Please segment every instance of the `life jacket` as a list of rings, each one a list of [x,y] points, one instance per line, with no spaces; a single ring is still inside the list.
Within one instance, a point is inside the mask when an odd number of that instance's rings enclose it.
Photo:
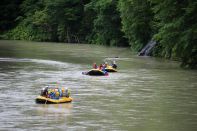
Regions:
[[[67,89],[65,92],[65,97],[69,97],[70,95],[70,91]]]
[[[117,67],[117,65],[116,64],[112,64],[112,67],[116,69]]]
[[[60,96],[60,95],[59,91],[56,91],[55,93],[55,97],[57,100]]]

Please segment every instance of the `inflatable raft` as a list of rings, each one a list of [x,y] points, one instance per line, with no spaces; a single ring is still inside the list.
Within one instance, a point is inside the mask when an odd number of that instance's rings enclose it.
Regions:
[[[104,69],[108,72],[117,72],[117,70],[111,66],[109,66]]]
[[[43,96],[39,96],[35,99],[36,103],[43,104],[54,104],[63,103],[67,103],[72,102],[72,98],[70,97],[60,97],[59,99],[55,99],[47,98]]]
[[[91,70],[87,72],[83,72],[81,73],[85,75],[98,76],[104,76],[108,75],[108,73],[104,71],[97,69],[91,69]]]

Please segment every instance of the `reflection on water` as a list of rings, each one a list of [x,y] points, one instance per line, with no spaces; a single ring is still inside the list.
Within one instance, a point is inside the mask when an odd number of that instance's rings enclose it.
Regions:
[[[192,131],[196,131],[197,127],[197,93],[197,75],[196,71],[192,71],[179,69],[177,63],[175,62],[147,57],[145,58],[131,56],[129,51],[123,48],[109,48],[90,45],[68,45],[45,43],[23,43],[19,41],[4,41],[0,43],[0,78],[0,130],[114,130],[167,131],[183,131],[187,130]],[[71,89],[71,95],[74,99],[72,103],[45,105],[35,103],[35,99],[45,85],[64,87]],[[104,59],[109,61],[115,58],[118,64],[118,73],[112,73],[108,76],[96,77],[82,75],[81,72],[86,71],[91,68],[91,63],[95,62],[100,63],[104,61]],[[7,56],[5,52],[8,47]]]
[[[68,103],[64,104],[38,104],[38,106],[34,107],[37,109],[35,109],[37,112],[39,116],[44,116],[44,117],[49,115],[53,115],[54,116],[59,118],[57,119],[61,119],[61,117],[65,118],[66,117],[72,115],[72,105],[71,103]]]

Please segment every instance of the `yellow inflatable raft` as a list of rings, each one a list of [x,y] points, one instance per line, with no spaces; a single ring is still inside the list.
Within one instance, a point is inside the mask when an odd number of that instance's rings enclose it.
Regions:
[[[91,69],[91,70],[87,72],[83,72],[81,73],[85,75],[98,76],[103,76],[108,75],[108,73],[98,69]]]
[[[36,103],[43,104],[53,104],[64,103],[68,103],[72,101],[73,99],[70,97],[60,97],[59,99],[55,99],[47,98],[43,96],[39,96],[35,99]]]
[[[111,66],[108,66],[104,69],[108,72],[117,72],[117,70]]]

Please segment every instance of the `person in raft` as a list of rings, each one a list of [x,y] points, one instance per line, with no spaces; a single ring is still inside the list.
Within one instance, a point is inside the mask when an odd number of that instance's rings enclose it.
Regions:
[[[48,92],[49,86],[47,86],[41,90],[41,96],[47,97],[48,96]]]
[[[97,66],[95,62],[93,65],[93,69],[97,69]]]
[[[106,61],[103,66],[103,68],[107,68],[108,67],[108,63]]]
[[[116,61],[113,61],[111,65],[112,67],[116,69],[117,67]]]
[[[99,70],[102,70],[103,69],[103,65],[101,64],[100,63]]]
[[[44,88],[41,90],[41,96],[43,96],[47,98],[55,99],[59,99],[61,97],[70,97],[70,90],[63,88],[53,88],[55,89],[49,88],[48,86]]]

